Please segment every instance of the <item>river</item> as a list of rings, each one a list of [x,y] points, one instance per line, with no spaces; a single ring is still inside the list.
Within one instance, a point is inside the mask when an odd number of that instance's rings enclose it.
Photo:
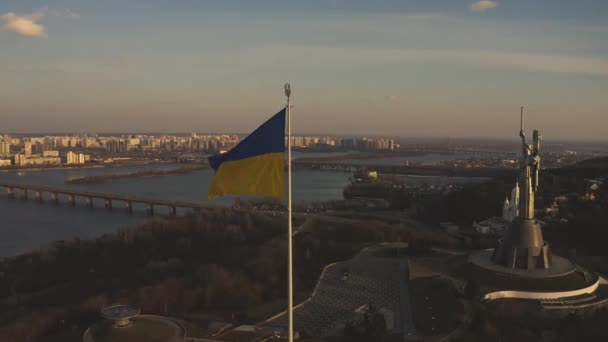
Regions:
[[[128,215],[120,202],[115,203],[112,211],[105,210],[101,201],[97,201],[93,209],[86,207],[81,199],[74,208],[67,205],[65,198],[61,198],[58,207],[47,200],[42,203],[36,202],[30,194],[30,200],[9,199],[3,193],[0,197],[0,256],[9,256],[19,254],[41,245],[57,240],[75,238],[92,239],[107,233],[111,233],[122,227],[131,226],[144,222],[148,219],[142,206],[134,206],[134,214]],[[0,182],[22,183],[70,188],[94,192],[133,195],[148,198],[223,205],[231,205],[237,196],[227,196],[211,201],[206,198],[207,190],[213,174],[212,170],[199,170],[190,173],[148,177],[116,179],[105,183],[87,184],[66,184],[65,180],[85,176],[132,172],[151,169],[169,169],[185,166],[173,164],[143,165],[108,168],[84,168],[10,172],[0,172]],[[299,170],[293,173],[293,194],[295,203],[342,199],[343,188],[347,185],[350,173],[304,170]],[[427,177],[409,180],[415,182],[425,182],[446,181],[445,177]],[[155,208],[155,212],[159,214],[167,213],[167,208]],[[437,156],[429,155],[429,161],[435,161]],[[300,155],[309,157],[308,153]],[[334,156],[344,155],[339,153]]]
[[[370,165],[395,166],[404,165],[406,162],[419,164],[418,163],[430,165],[439,163],[440,162],[463,159],[473,159],[481,156],[477,153],[473,153],[457,152],[448,154],[431,153],[423,155],[415,155],[409,156],[405,155],[401,156],[379,158],[351,159],[341,159],[333,161],[328,161],[328,163],[350,164],[355,165]]]
[[[56,206],[47,201],[41,204],[33,199],[30,193],[30,200],[9,199],[4,195],[0,196],[0,256],[8,256],[18,254],[40,245],[56,240],[73,238],[90,239],[115,231],[119,228],[141,223],[148,219],[142,207],[135,207],[134,215],[128,215],[120,202],[115,203],[113,212],[105,210],[101,201],[95,203],[95,209],[86,208],[81,200],[74,209],[67,205],[65,199],[59,199],[62,204]],[[103,193],[129,194],[149,198],[224,205],[230,205],[237,196],[228,196],[215,200],[207,200],[206,195],[212,175],[212,170],[199,170],[191,173],[149,177],[118,179],[103,183],[89,184],[65,184],[66,179],[91,175],[132,172],[147,169],[171,169],[179,165],[146,165],[124,167],[11,172],[0,173],[0,181],[63,187]],[[295,202],[317,201],[341,199],[344,186],[348,183],[349,173],[301,170],[293,173],[293,193]],[[156,212],[162,214],[165,208],[157,208]]]

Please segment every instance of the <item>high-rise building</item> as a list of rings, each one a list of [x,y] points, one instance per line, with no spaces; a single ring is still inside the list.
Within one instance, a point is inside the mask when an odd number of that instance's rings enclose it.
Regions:
[[[78,139],[75,137],[71,137],[68,139],[68,143],[67,146],[70,147],[77,147],[78,143]]]
[[[42,153],[43,151],[43,146],[38,140],[37,142],[32,144],[32,154],[38,154],[38,155]]]
[[[119,153],[126,152],[128,147],[127,142],[123,140],[111,140],[106,143],[106,150],[111,153]]]
[[[0,156],[10,156],[10,142],[6,141],[2,141],[1,143],[0,141]]]
[[[32,155],[32,143],[28,141],[24,143],[24,153],[26,157],[28,157]]]
[[[27,157],[23,154],[16,154],[14,157],[14,164],[18,166],[23,166],[27,164]]]
[[[69,164],[77,164],[78,162],[77,154],[71,151],[69,151],[66,156],[66,163]]]
[[[66,163],[69,164],[85,164],[86,161],[90,160],[90,155],[86,155],[81,153],[77,153],[70,151],[66,154]]]

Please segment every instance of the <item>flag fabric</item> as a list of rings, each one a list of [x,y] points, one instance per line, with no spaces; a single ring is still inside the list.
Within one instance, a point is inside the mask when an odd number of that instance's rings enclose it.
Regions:
[[[285,173],[284,169],[285,159],[285,129],[286,109],[283,109],[267,121],[228,152],[212,156],[208,158],[210,166],[216,171],[211,183],[208,194],[210,200],[228,194],[262,195],[266,196],[283,197],[285,193]]]

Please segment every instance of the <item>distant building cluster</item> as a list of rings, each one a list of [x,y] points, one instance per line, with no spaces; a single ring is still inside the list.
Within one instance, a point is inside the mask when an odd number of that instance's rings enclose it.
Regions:
[[[200,135],[193,133],[189,135],[173,135],[129,134],[114,136],[88,135],[73,135],[34,137],[13,137],[7,134],[0,136],[0,166],[21,166],[71,164],[84,164],[91,161],[91,155],[82,152],[91,151],[97,156],[111,157],[109,161],[119,159],[133,153],[144,153],[153,152],[158,154],[175,153],[190,153],[213,154],[227,151],[233,148],[241,141],[242,137],[232,134],[210,134]],[[292,146],[298,148],[311,148],[368,151],[389,151],[398,149],[399,145],[393,139],[364,137],[358,138],[343,138],[327,136],[292,136]]]
[[[213,153],[231,150],[240,140],[239,136],[226,134],[218,135],[199,135],[192,133],[190,137],[178,136],[169,136],[163,135],[159,136],[143,135],[133,135],[117,137],[100,137],[95,140],[97,147],[105,148],[108,153],[124,153],[132,151],[150,151],[154,150],[165,151],[171,151]]]
[[[76,147],[81,143],[78,139],[50,137],[40,138],[13,138],[6,134],[1,137],[0,146],[0,167],[17,166],[21,167],[28,166],[38,166],[68,164],[84,164],[91,160],[91,156],[87,154],[73,152],[69,150],[65,154],[60,154],[59,147],[70,148],[71,146]]]
[[[398,149],[399,145],[392,139],[387,139],[381,138],[377,139],[364,137],[360,138],[346,138],[324,137],[317,137],[295,136],[292,139],[292,146],[297,147],[313,147],[326,145],[348,150],[369,151],[392,150]]]
[[[176,136],[158,136],[136,135],[117,137],[101,137],[88,143],[88,147],[102,147],[111,153],[122,153],[137,150],[157,150],[172,151],[216,153],[229,150],[238,144],[241,138],[236,135],[229,135],[225,134],[215,135],[199,135],[192,133],[190,137]],[[364,137],[360,138],[342,138],[323,136],[292,136],[291,141],[293,147],[298,147],[302,148],[311,147],[333,147],[352,150],[367,151],[394,150],[399,148],[399,144],[392,139],[376,139]]]

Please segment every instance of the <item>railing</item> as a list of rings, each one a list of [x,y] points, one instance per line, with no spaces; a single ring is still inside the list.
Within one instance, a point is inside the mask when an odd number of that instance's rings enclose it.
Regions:
[[[213,206],[196,203],[145,198],[137,196],[102,193],[38,185],[5,183],[0,183],[0,187],[5,188],[10,199],[15,197],[15,190],[22,190],[24,199],[28,199],[28,191],[34,191],[36,200],[43,201],[43,194],[48,192],[51,196],[51,201],[58,203],[59,200],[58,195],[64,195],[68,196],[68,201],[71,205],[75,205],[75,197],[79,197],[84,198],[87,205],[93,207],[93,199],[100,199],[105,201],[105,207],[112,210],[112,201],[123,201],[127,210],[132,213],[133,203],[137,203],[147,205],[148,214],[154,215],[154,206],[164,206],[170,208],[170,215],[176,215],[177,208],[197,210],[205,208],[212,208]]]

